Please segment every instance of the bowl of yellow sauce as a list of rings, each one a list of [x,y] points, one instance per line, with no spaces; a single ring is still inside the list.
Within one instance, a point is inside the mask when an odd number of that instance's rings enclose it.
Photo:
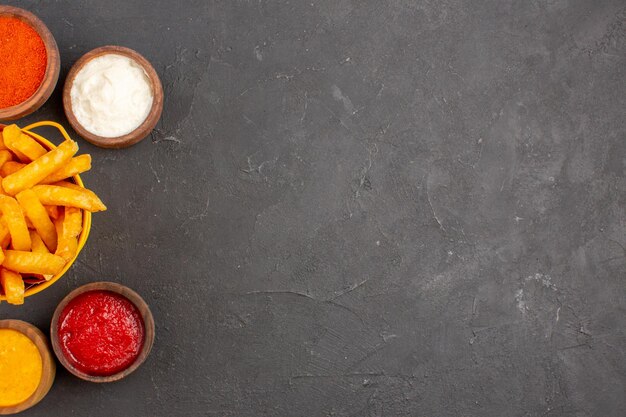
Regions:
[[[0,320],[0,415],[5,415],[18,413],[35,405],[43,399],[51,387],[54,380],[56,367],[50,350],[48,341],[42,332],[31,324],[18,320]]]

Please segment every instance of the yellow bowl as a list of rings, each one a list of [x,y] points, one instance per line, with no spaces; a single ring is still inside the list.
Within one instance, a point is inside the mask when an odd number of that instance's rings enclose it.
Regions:
[[[39,284],[35,284],[29,287],[25,291],[25,297],[29,297],[42,291],[49,287],[59,280],[69,269],[74,263],[77,257],[86,243],[91,229],[92,213],[82,209],[83,215],[83,225],[78,241],[78,246],[76,254],[64,267],[61,271],[50,279]],[[50,150],[56,148],[54,144],[45,138],[36,134],[29,130],[22,129],[22,131],[36,140],[43,146]],[[78,174],[72,177],[77,185],[84,187],[84,184]],[[63,129],[55,123],[38,123],[36,125],[47,125]],[[0,300],[6,300],[5,295],[0,295]],[[0,133],[5,126],[6,125],[0,124]]]

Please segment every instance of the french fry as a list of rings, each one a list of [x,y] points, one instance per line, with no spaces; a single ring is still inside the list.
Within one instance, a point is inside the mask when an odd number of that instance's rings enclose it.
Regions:
[[[16,172],[22,168],[26,166],[26,164],[20,162],[14,161],[11,160],[6,162],[1,166],[0,171],[0,176],[5,177]]]
[[[2,166],[7,162],[12,161],[13,157],[10,151],[8,150],[0,150],[0,166]]]
[[[10,244],[11,238],[9,230],[4,221],[4,219],[0,219],[0,249],[4,249],[8,248],[9,244]]]
[[[10,195],[14,195],[23,190],[32,187],[48,176],[62,167],[67,161],[71,159],[78,149],[76,142],[70,140],[66,140],[56,148],[46,153],[18,171],[6,177],[1,181],[5,192]]]
[[[78,243],[77,238],[73,237],[68,237],[62,238],[59,241],[58,247],[55,255],[59,256],[67,262],[71,261],[71,260],[76,254],[78,250]]]
[[[51,274],[56,274],[62,270],[66,262],[62,257],[52,254],[30,252],[28,251],[5,250],[5,258],[2,266],[13,271],[26,274],[40,274],[44,275]]]
[[[22,133],[18,126],[14,124],[7,126],[3,129],[2,135],[3,137],[3,142],[4,148],[12,151],[21,161],[26,163],[30,162],[30,159],[20,151],[15,149],[10,149],[12,148],[8,145],[13,143],[15,137],[19,137]]]
[[[106,206],[102,202],[92,191],[83,188],[75,189],[57,185],[38,185],[31,188],[35,193],[42,204],[47,205],[53,205],[75,207],[94,212],[106,210]]]
[[[18,203],[14,198],[3,195],[0,195],[0,211],[2,211],[4,221],[9,230],[11,237],[11,244],[14,249],[22,251],[27,251],[31,249],[31,243],[28,229],[25,218],[23,214],[22,209]]]
[[[58,206],[44,205],[45,208],[50,218],[54,220],[59,218],[60,214],[59,208]]]
[[[24,283],[20,274],[2,267],[0,271],[0,283],[4,291],[8,304],[20,305],[24,303],[24,292],[25,288]]]
[[[94,195],[96,194],[92,191],[84,187],[69,181],[59,181],[57,182],[49,185],[55,185],[57,186],[69,188],[75,190],[83,191],[87,191]]]
[[[32,252],[41,253],[50,253],[49,249],[47,247],[43,241],[40,235],[35,230],[31,230],[30,233],[31,240],[32,244],[31,246],[32,248]]]
[[[13,143],[14,149],[22,153],[32,161],[44,155],[48,152],[45,148],[34,139],[26,134],[22,133],[17,140]]]
[[[3,139],[4,134],[3,134],[1,135],[0,136],[0,150],[8,150],[8,149],[4,143],[4,137]],[[3,130],[4,132],[4,129]]]
[[[20,208],[22,209],[22,213],[23,215],[28,229],[31,230],[35,229],[35,228],[30,220],[27,216],[25,211],[24,208]]]
[[[44,242],[36,231],[32,230],[30,233],[32,244],[32,252],[39,253],[50,253]],[[41,275],[38,274],[35,281],[40,281],[43,280],[48,281],[55,275],[51,274]],[[32,283],[38,283],[34,282]]]
[[[91,190],[79,185],[72,182],[66,181],[59,181],[57,182],[49,185],[54,185],[67,188],[89,194],[93,198],[98,199],[99,201],[99,197]]]
[[[34,230],[35,228],[35,227],[30,220],[26,215],[26,214],[24,210],[22,210],[25,220],[27,227],[30,230]]]
[[[11,142],[12,141],[12,137],[18,136],[21,134],[21,130],[16,124],[12,124],[4,127],[2,132],[3,142],[6,148],[8,149],[7,142]]]
[[[82,213],[80,209],[73,207],[66,207],[64,214],[61,218],[55,221],[55,224],[58,236],[58,246],[55,254],[61,256],[68,262],[76,255],[78,246],[78,241],[77,237],[80,233],[82,229]]]
[[[25,165],[31,162],[32,162],[29,158],[20,152],[16,150],[14,151],[12,151],[20,162],[25,164]]]
[[[66,207],[63,218],[63,235],[68,236],[77,237],[81,233],[82,229],[82,214],[81,210],[75,207]]]
[[[4,135],[4,142],[8,149],[16,153],[16,154],[20,153],[32,161],[42,156],[47,153],[46,149],[33,138],[23,133],[18,129],[20,134],[12,133],[7,136]],[[13,126],[18,127],[14,125],[8,126],[8,128]]]
[[[87,171],[91,169],[91,157],[88,153],[74,157],[68,163],[57,171],[51,174],[40,182],[42,184],[49,184],[57,182]]]
[[[51,252],[55,252],[57,245],[57,235],[54,224],[50,219],[46,210],[37,197],[37,195],[30,189],[22,191],[15,196],[17,200],[43,241]]]

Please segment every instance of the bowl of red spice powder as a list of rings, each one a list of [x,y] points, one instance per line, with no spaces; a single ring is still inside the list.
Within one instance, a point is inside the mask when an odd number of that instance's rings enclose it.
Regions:
[[[10,6],[0,6],[0,55],[2,59],[0,66],[0,120],[14,120],[25,116],[35,111],[43,105],[52,93],[58,80],[60,69],[60,55],[55,39],[44,23],[33,14],[26,10]]]
[[[54,313],[51,324],[51,341],[54,352],[62,365],[71,373],[84,380],[101,383],[120,380],[134,371],[144,362],[151,350],[154,339],[154,320],[146,303],[136,292],[120,284],[109,282],[95,282],[80,287],[69,293],[60,303]]]

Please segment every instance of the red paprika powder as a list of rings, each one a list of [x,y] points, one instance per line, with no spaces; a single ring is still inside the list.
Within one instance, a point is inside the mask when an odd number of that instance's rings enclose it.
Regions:
[[[28,99],[36,92],[43,80],[47,64],[47,54],[43,40],[31,26],[19,19],[14,17],[0,16],[0,108],[7,108],[21,103]]]

